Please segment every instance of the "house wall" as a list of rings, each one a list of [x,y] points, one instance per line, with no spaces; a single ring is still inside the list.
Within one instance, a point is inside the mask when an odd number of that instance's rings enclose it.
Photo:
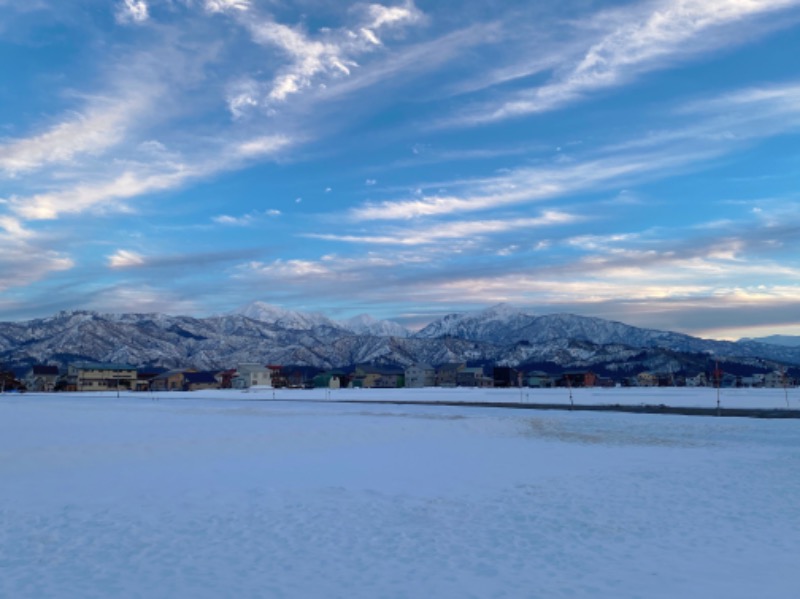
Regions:
[[[436,382],[436,371],[432,367],[422,366],[410,366],[405,371],[405,386],[414,388],[431,387],[435,386]]]
[[[248,388],[256,386],[267,387],[272,387],[272,373],[269,368],[252,365],[240,365],[237,369],[237,374],[232,380],[232,386],[235,388]]]
[[[114,391],[122,389],[130,389],[135,388],[137,373],[135,369],[114,369],[70,367],[70,375],[74,377],[76,387],[78,391]]]
[[[54,391],[56,383],[58,379],[58,375],[37,375],[25,379],[25,383],[28,390],[39,392]]]

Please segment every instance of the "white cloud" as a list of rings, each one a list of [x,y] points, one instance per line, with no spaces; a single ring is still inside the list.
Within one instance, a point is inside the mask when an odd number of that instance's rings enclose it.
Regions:
[[[241,167],[246,161],[272,155],[291,142],[287,138],[280,136],[266,136],[215,147],[216,153],[210,158],[205,154],[184,161],[177,155],[169,162],[163,162],[159,159],[149,163],[124,162],[101,169],[102,173],[118,170],[117,174],[108,179],[97,173],[84,182],[74,183],[57,182],[57,190],[23,196],[12,196],[5,201],[12,212],[23,219],[32,220],[53,220],[65,214],[76,214],[90,211],[96,214],[126,209],[126,201],[140,196],[176,188],[192,180],[211,176],[220,172]]]
[[[9,237],[19,240],[32,238],[34,234],[23,226],[18,219],[5,215],[0,215],[0,229],[4,230]]]
[[[116,14],[117,21],[121,23],[142,23],[148,20],[149,16],[149,8],[146,0],[124,0],[118,6]]]
[[[25,197],[12,197],[9,202],[14,213],[27,220],[48,220],[55,219],[64,214],[75,214],[91,210],[96,212],[106,209],[118,210],[124,205],[122,201],[149,193],[174,188],[185,182],[189,178],[203,173],[194,171],[178,169],[172,171],[156,173],[139,173],[132,171],[126,171],[110,180],[80,184],[57,191]]]
[[[292,64],[276,77],[268,94],[269,100],[284,101],[288,96],[310,87],[317,75],[324,74],[331,76],[348,75],[357,64],[345,55],[348,49],[344,43],[333,41],[325,41],[313,40],[299,28],[294,28],[272,21],[267,20],[258,22],[250,22],[249,26],[252,36],[257,43],[274,46],[282,50],[291,60]]]
[[[228,94],[227,101],[229,110],[234,118],[237,119],[244,117],[250,110],[259,106],[262,93],[261,87],[259,83],[251,79],[243,79],[231,85]]]
[[[70,115],[62,121],[40,134],[0,143],[0,169],[12,176],[39,169],[47,165],[68,163],[83,154],[96,155],[122,142],[135,119],[141,117],[152,105],[159,92],[155,86],[140,83],[139,88],[127,87],[119,96],[92,98],[84,112]]]
[[[378,4],[371,4],[365,9],[370,19],[367,25],[370,29],[378,29],[384,27],[391,27],[403,24],[420,22],[424,17],[423,13],[417,8],[412,0],[407,0],[401,6],[386,6]]]
[[[451,185],[466,188],[467,192],[461,194],[421,196],[408,199],[366,204],[351,211],[351,216],[357,220],[388,220],[443,215],[461,212],[476,211],[523,203],[533,202],[565,195],[589,188],[593,188],[629,177],[640,176],[668,168],[679,167],[707,157],[711,154],[687,153],[678,155],[637,153],[575,163],[555,164],[549,167],[520,169],[492,178],[452,182]]]
[[[439,241],[461,239],[473,240],[481,236],[500,234],[515,230],[568,224],[580,221],[582,217],[559,211],[546,211],[539,217],[495,220],[461,221],[442,223],[419,229],[405,228],[386,235],[364,235],[310,234],[306,236],[319,239],[353,243],[390,245],[407,245],[411,246],[435,243]]]
[[[371,43],[375,45],[381,45],[382,43],[380,39],[376,36],[374,32],[369,29],[365,28],[361,28],[360,33]]]
[[[772,85],[740,89],[715,98],[689,103],[680,109],[679,113],[691,114],[696,113],[705,113],[711,115],[733,111],[741,111],[745,114],[751,114],[754,110],[760,115],[765,112],[778,116],[794,114],[800,114],[800,85],[795,81]]]
[[[112,268],[124,268],[142,266],[145,264],[145,259],[142,255],[135,252],[120,249],[112,255],[108,256],[108,266]]]
[[[443,215],[467,211],[475,211],[569,195],[585,189],[601,189],[605,185],[646,177],[662,176],[678,169],[695,168],[699,164],[732,152],[753,140],[800,129],[800,86],[795,81],[778,85],[740,90],[683,106],[670,115],[695,117],[693,124],[677,126],[602,148],[599,153],[602,158],[584,159],[574,155],[567,159],[555,160],[548,166],[510,170],[490,178],[443,182],[444,188],[465,190],[461,192],[418,194],[410,198],[367,203],[352,210],[351,215],[357,220],[389,220]],[[638,201],[624,190],[612,203],[620,204]]]
[[[74,261],[69,257],[49,247],[50,243],[45,237],[24,227],[17,219],[4,215],[0,217],[0,271],[3,275],[0,279],[0,291],[6,291],[10,289],[25,287],[42,279],[55,272],[70,270],[74,267]]]
[[[299,26],[292,26],[278,22],[272,18],[256,15],[254,11],[246,11],[249,5],[233,6],[228,3],[218,7],[219,0],[206,4],[207,9],[217,12],[228,11],[232,8],[239,8],[237,20],[249,31],[252,38],[257,44],[277,48],[288,59],[288,63],[279,69],[269,84],[246,81],[238,85],[232,92],[228,100],[230,110],[234,117],[240,117],[246,109],[259,105],[281,104],[291,96],[313,88],[326,88],[331,81],[348,77],[359,65],[356,58],[373,51],[383,44],[377,32],[383,29],[396,29],[419,22],[424,17],[411,1],[401,6],[389,7],[376,4],[368,5],[364,11],[365,21],[354,26],[335,29],[325,28],[313,35]]]
[[[251,8],[251,4],[250,0],[205,0],[205,7],[207,11],[213,13],[229,11],[246,11]]]
[[[252,223],[252,216],[250,215],[239,216],[239,217],[228,215],[220,215],[213,217],[213,221],[219,224],[225,225],[242,226],[246,226]]]
[[[272,155],[291,144],[293,142],[288,137],[281,135],[270,135],[250,139],[239,143],[235,148],[238,155],[247,158],[254,158]]]
[[[403,5],[395,6],[386,6],[378,4],[371,4],[366,7],[365,11],[367,20],[363,27],[360,28],[360,32],[365,39],[375,45],[381,45],[381,39],[376,35],[375,31],[382,29],[390,29],[404,25],[414,24],[424,20],[424,15],[414,4],[412,0],[407,0]]]
[[[257,211],[247,214],[239,216],[225,215],[219,215],[212,218],[212,220],[218,224],[233,226],[249,226],[255,223],[258,218],[265,217],[271,217],[273,218],[281,215],[281,211],[276,209],[269,209],[262,212]]]
[[[267,264],[260,262],[250,262],[239,269],[249,273],[254,273],[268,277],[276,277],[292,279],[297,278],[303,278],[313,276],[328,276],[332,274],[332,270],[318,262],[303,260],[286,260],[278,259],[271,263]]]

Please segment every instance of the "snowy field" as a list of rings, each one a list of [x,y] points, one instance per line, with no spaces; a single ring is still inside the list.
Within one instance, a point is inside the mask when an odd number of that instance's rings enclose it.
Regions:
[[[80,395],[0,395],[0,597],[19,598],[417,597],[790,599],[797,597],[800,579],[800,427],[799,421],[555,411],[522,411],[497,408],[333,403],[326,392],[277,391],[273,402],[271,390],[257,393],[131,394],[120,398]],[[562,391],[483,390],[336,391],[333,399],[447,399],[548,402],[569,400]],[[575,390],[575,401],[654,403],[702,402],[702,408],[716,405],[716,390]],[[722,405],[786,407],[784,390],[721,390]],[[798,389],[789,389],[791,408],[798,408]]]
[[[533,389],[527,388],[437,388],[433,388],[305,390],[287,389],[214,390],[190,392],[158,392],[122,393],[122,397],[156,400],[200,399],[249,401],[272,400],[301,401],[305,400],[381,402],[403,401],[487,403],[560,404],[566,407],[572,402],[576,405],[620,405],[639,406],[643,405],[702,408],[716,408],[718,394],[716,388],[669,388],[574,388]],[[724,408],[783,409],[800,410],[800,387],[785,389],[746,389],[724,388],[719,391],[720,406]],[[79,397],[102,397],[98,394],[77,394],[59,393],[58,398]],[[28,398],[54,396],[27,394]],[[117,393],[108,393],[108,397],[117,397]]]

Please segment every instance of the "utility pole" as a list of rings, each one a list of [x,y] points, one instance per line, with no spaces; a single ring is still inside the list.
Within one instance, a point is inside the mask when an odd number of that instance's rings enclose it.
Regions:
[[[785,367],[782,367],[781,371],[782,379],[782,383],[784,390],[787,409],[791,407],[790,406],[788,396],[788,381]]]
[[[569,390],[570,410],[574,407],[573,394],[572,390],[571,379],[568,373],[565,376],[567,384]]]

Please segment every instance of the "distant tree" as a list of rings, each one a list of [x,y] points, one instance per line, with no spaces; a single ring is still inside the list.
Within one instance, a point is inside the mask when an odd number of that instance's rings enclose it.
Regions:
[[[0,392],[17,391],[25,391],[25,385],[17,379],[14,373],[10,371],[2,370],[4,371],[0,371]]]

